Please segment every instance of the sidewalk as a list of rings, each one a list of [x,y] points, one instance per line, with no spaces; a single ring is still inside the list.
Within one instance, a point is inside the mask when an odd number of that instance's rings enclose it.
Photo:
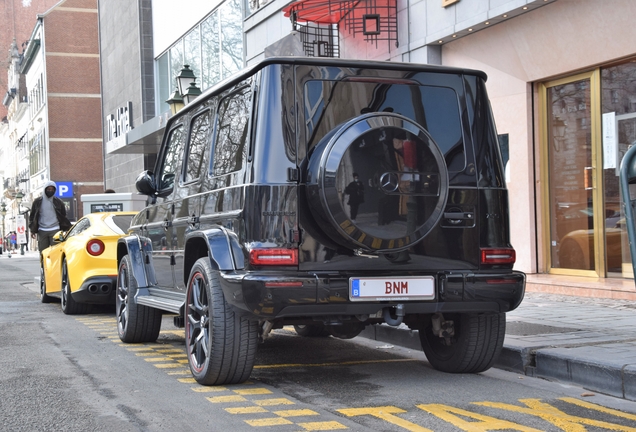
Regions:
[[[37,258],[39,253],[38,251],[34,251],[30,250],[24,252],[24,255],[21,255],[20,249],[16,252],[12,252],[11,251],[10,256],[8,252],[9,251],[3,250],[3,252],[0,256],[0,260],[3,259],[7,259],[12,258],[10,259],[21,258]]]
[[[576,384],[590,390],[630,400],[636,401],[636,302],[623,300],[598,299],[528,292],[519,308],[507,314],[507,326],[504,347],[495,367],[531,376]],[[418,334],[405,326],[393,327],[383,325],[368,327],[360,336],[413,349],[421,350]]]

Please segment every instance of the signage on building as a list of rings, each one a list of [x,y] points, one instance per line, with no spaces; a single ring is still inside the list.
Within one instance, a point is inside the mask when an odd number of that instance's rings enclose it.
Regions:
[[[117,108],[115,112],[106,116],[105,122],[107,126],[107,134],[106,145],[107,149],[115,149],[123,147],[126,145],[126,133],[132,129],[132,102],[128,101],[124,106]]]
[[[26,228],[26,220],[24,214],[20,214],[16,216],[16,224],[17,240],[17,244],[23,244],[27,243]]]
[[[98,212],[114,212],[123,211],[123,203],[104,203],[100,204],[92,204],[90,205],[91,213]]]

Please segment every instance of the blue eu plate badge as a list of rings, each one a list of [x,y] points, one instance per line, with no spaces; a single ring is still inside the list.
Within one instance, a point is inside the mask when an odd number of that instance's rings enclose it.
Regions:
[[[352,282],[351,293],[352,297],[359,297],[360,295],[360,290],[359,286],[360,280],[356,279],[355,278]]]

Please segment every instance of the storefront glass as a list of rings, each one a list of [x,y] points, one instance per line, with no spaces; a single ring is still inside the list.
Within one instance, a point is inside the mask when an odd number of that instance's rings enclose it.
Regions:
[[[620,164],[627,150],[636,143],[636,60],[631,60],[567,78],[560,79],[540,85],[540,97],[544,111],[542,116],[543,152],[548,169],[545,173],[546,211],[545,215],[549,228],[546,235],[550,273],[603,277],[633,277],[633,272],[619,183]],[[631,196],[636,197],[636,185],[632,185]]]
[[[592,143],[590,115],[590,78],[585,78],[547,87],[547,123],[549,144],[548,153],[549,168],[550,234],[551,267],[582,270],[595,270],[594,243],[595,239],[594,222]]]
[[[605,237],[607,270],[611,276],[633,277],[633,273],[619,186],[619,171],[620,163],[627,150],[636,143],[636,60],[601,69],[601,92],[603,164],[605,218]],[[632,190],[631,196],[636,196],[636,190]],[[636,188],[636,184],[630,187]]]

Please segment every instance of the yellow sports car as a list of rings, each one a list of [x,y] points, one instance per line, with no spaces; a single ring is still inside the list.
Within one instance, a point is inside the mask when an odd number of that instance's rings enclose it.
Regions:
[[[114,304],[115,300],[117,273],[117,261],[116,254],[117,240],[126,233],[136,212],[103,212],[88,214],[76,222],[69,231],[56,233],[57,243],[42,251],[40,275],[40,295],[42,303],[50,303],[54,297],[60,297],[62,311],[66,314],[87,313],[91,304]]]

